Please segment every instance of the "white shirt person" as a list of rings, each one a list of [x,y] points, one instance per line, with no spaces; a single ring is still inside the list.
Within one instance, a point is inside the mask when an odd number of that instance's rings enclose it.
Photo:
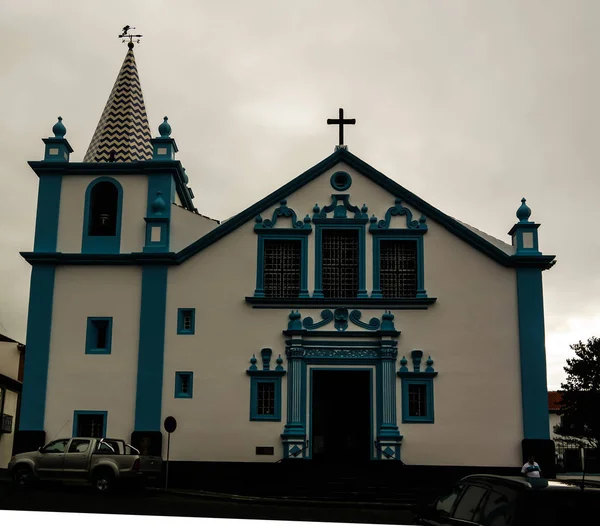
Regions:
[[[525,463],[521,471],[524,476],[528,478],[541,478],[541,470],[539,465],[535,461],[533,456],[530,456],[527,463]]]

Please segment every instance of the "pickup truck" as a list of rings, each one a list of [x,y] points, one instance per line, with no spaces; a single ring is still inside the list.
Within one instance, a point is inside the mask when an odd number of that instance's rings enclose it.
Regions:
[[[98,492],[105,493],[111,492],[118,481],[137,481],[142,482],[160,476],[162,469],[162,461],[161,457],[142,456],[138,450],[121,439],[79,437],[54,440],[36,451],[15,455],[9,463],[8,468],[12,474],[14,483],[21,488],[28,487],[37,481],[90,482]]]

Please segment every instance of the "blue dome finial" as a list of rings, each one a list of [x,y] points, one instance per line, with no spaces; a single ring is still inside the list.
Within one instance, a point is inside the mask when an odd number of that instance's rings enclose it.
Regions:
[[[166,116],[165,115],[163,123],[159,126],[158,130],[160,134],[161,138],[168,138],[171,134],[172,130],[171,127],[168,122],[168,117]]]
[[[58,122],[53,126],[52,130],[53,134],[54,132],[55,138],[60,138],[60,139],[64,138],[65,135],[67,130],[62,122],[62,118],[60,115],[58,118]]]
[[[186,170],[183,166],[182,170],[183,172],[183,177],[185,184],[188,184],[189,180],[189,178],[186,172]]]
[[[522,222],[528,222],[529,218],[531,215],[531,210],[526,204],[526,199],[522,198],[521,202],[522,202],[521,206],[519,208],[516,213],[517,218]]]

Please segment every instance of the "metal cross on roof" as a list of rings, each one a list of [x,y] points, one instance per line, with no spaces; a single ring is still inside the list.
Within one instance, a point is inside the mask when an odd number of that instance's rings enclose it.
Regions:
[[[327,125],[334,124],[339,125],[339,146],[344,146],[344,139],[343,128],[344,124],[351,125],[356,124],[356,119],[344,119],[344,112],[343,108],[339,108],[339,119],[327,119]]]
[[[126,42],[128,37],[129,41],[128,46],[131,50],[134,46],[133,41],[134,37],[136,40],[137,38],[136,43],[140,44],[140,38],[144,35],[134,35],[128,34],[129,31],[135,29],[135,28],[128,25],[126,25],[123,29],[121,34],[117,36],[122,39],[122,42]]]

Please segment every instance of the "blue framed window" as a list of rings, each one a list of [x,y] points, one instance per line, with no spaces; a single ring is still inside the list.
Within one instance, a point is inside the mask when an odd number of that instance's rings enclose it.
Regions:
[[[87,329],[85,354],[111,354],[112,340],[112,317],[87,317]]]
[[[424,378],[418,379],[402,378],[402,423],[434,423],[433,378]]]
[[[365,273],[365,225],[368,220],[356,219],[325,219],[316,224],[315,253],[315,298],[366,298]]]
[[[122,217],[123,188],[117,180],[107,177],[101,177],[94,180],[88,187],[85,194],[84,219],[82,246],[82,253],[101,253],[114,254],[120,252],[121,223]]]
[[[423,231],[395,230],[389,229],[382,231],[371,231],[373,238],[373,286],[372,297],[397,299],[406,298],[426,298],[427,296],[424,286],[424,268]]]
[[[258,360],[254,354],[250,361],[251,365],[247,371],[251,381],[250,386],[250,421],[281,421],[281,378],[287,373],[282,365],[283,361],[280,354],[276,360],[276,365],[275,369],[271,369],[271,365],[272,349],[264,348],[260,351],[262,368],[258,368],[257,365]]]
[[[270,232],[258,234],[257,278],[254,297],[280,298],[309,297],[308,290],[307,270],[308,266],[308,236],[310,230],[276,229]]]
[[[86,437],[101,438],[106,437],[108,411],[84,410],[74,410],[72,437]]]
[[[250,421],[281,421],[281,377],[267,377],[253,376],[251,379],[251,394]]]
[[[193,398],[193,372],[175,372],[175,398]]]
[[[177,329],[177,334],[187,335],[191,335],[195,334],[195,308],[178,308]]]

